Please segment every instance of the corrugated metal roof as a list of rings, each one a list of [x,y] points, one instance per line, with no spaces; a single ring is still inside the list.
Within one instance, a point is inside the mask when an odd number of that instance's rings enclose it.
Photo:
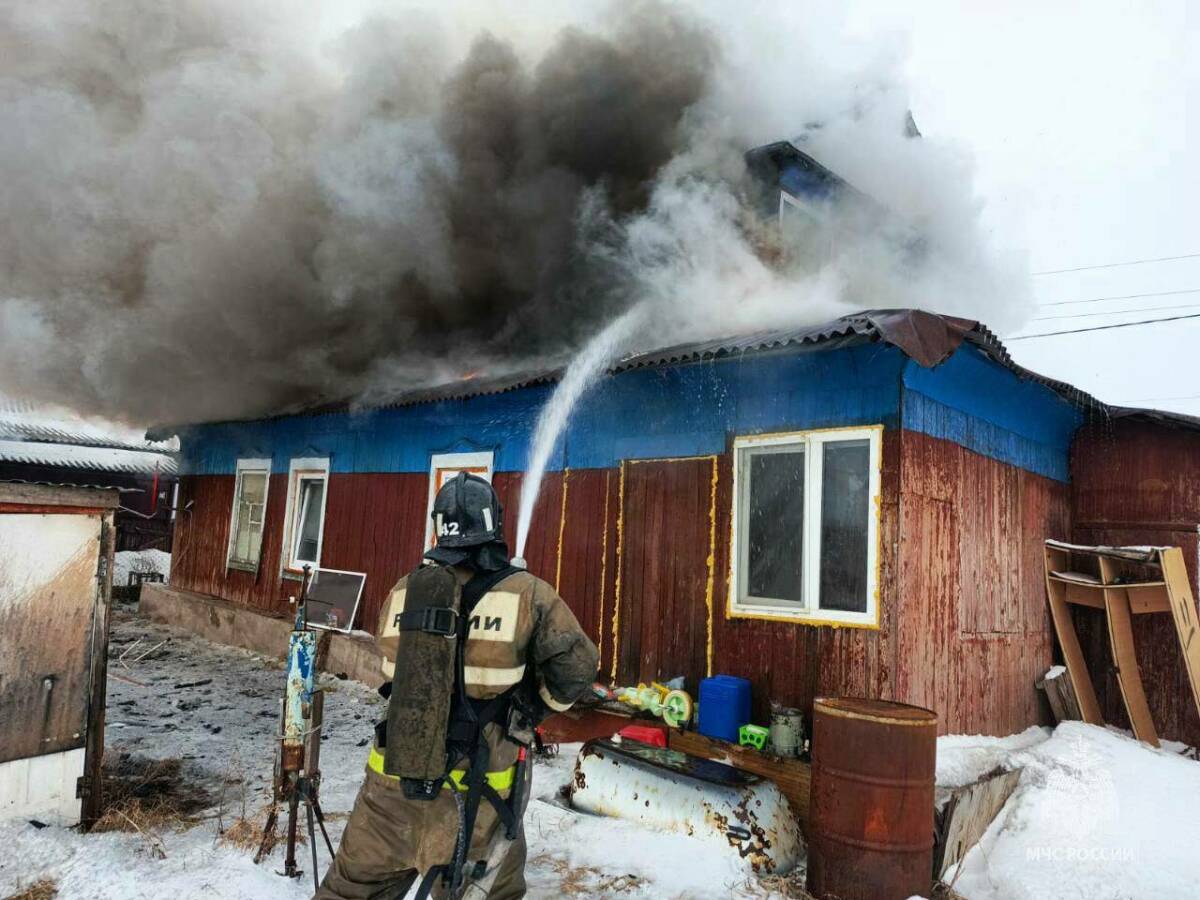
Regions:
[[[1073,404],[1112,417],[1144,418],[1179,427],[1200,429],[1200,418],[1163,411],[1109,406],[1075,386],[1040,375],[1015,363],[997,336],[980,322],[911,309],[867,310],[828,322],[699,341],[634,353],[619,360],[609,369],[610,373],[720,359],[807,346],[824,350],[856,343],[879,342],[894,345],[921,365],[933,367],[946,359],[965,341],[1020,377],[1045,385]],[[261,418],[276,418],[286,415],[335,413],[357,408],[389,408],[497,394],[529,386],[555,382],[562,376],[562,366],[487,378],[472,378],[406,391],[388,396],[314,405]],[[152,429],[151,434],[170,435],[175,425]]]
[[[612,367],[613,372],[722,358],[781,349],[799,345],[826,345],[836,340],[848,338],[855,342],[885,339],[878,322],[881,317],[899,313],[906,316],[917,311],[880,310],[846,316],[832,322],[827,322],[783,330],[762,331],[746,335],[689,343],[637,354],[624,358]],[[937,321],[947,321],[948,317],[917,313]],[[952,352],[951,347],[942,358]]]
[[[823,350],[832,342],[846,343],[881,340],[897,343],[910,355],[928,365],[942,360],[956,349],[966,331],[976,327],[999,347],[992,333],[976,322],[912,310],[876,310],[843,317],[837,320],[789,329],[773,330],[687,343],[630,354],[611,366],[610,373],[694,362],[776,350],[799,345],[822,345]],[[355,405],[364,408],[388,408],[502,393],[520,388],[558,381],[564,367],[523,372],[490,378],[470,378],[435,386],[415,389],[374,400],[368,399],[357,403],[341,402],[303,408],[295,413],[316,414],[344,411]],[[907,324],[912,331],[919,331],[929,346],[919,346],[913,341],[905,341],[900,328]],[[1001,347],[1004,365],[1013,365]]]
[[[151,474],[156,471],[165,475],[177,474],[177,461],[172,455],[157,452],[108,447],[99,447],[0,439],[0,461],[76,469],[135,474]]]
[[[41,480],[32,480],[5,478],[0,480],[0,484],[11,484],[65,488],[82,488],[92,490],[98,490],[113,491],[119,494],[138,493],[146,493],[140,488],[95,484],[80,484],[68,482],[53,482]]]
[[[178,448],[172,441],[150,441],[139,435],[135,429],[102,420],[84,418],[65,409],[40,407],[28,401],[0,395],[0,439],[5,439],[85,446],[102,447],[170,453]]]
[[[153,441],[140,437],[135,430],[117,424],[79,416],[65,409],[40,407],[28,401],[0,395],[0,461],[22,464],[139,475],[155,473],[172,475],[177,473],[177,461],[173,454],[178,448],[177,440]]]

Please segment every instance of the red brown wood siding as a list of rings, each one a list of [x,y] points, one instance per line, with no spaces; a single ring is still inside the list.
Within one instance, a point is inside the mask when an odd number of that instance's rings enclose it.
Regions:
[[[1052,642],[1043,579],[1042,542],[1046,537],[1061,538],[1069,534],[1069,486],[979,455],[951,442],[905,430],[901,447],[900,546],[899,590],[902,600],[898,625],[896,699],[937,710],[941,732],[1008,734],[1045,719],[1035,683],[1052,663]]]
[[[419,562],[424,538],[428,483],[426,475],[398,474],[341,474],[330,476],[322,551],[322,564],[329,568],[368,572],[357,627],[374,630],[384,597],[397,579]],[[171,582],[176,586],[246,604],[270,613],[287,614],[289,607],[288,597],[298,592],[298,581],[280,576],[280,560],[288,476],[272,474],[268,493],[260,564],[256,574],[225,568],[234,488],[234,476],[185,477],[181,482],[180,505],[186,508],[177,515]]]
[[[425,540],[429,477],[411,473],[377,473],[330,475],[322,547],[322,566],[367,573],[357,626],[374,632],[383,600],[396,580],[419,563]],[[177,517],[172,584],[185,589],[218,596],[276,614],[288,613],[288,597],[298,592],[298,581],[282,577],[279,571],[288,477],[278,474],[270,477],[260,565],[257,574],[225,568],[235,476],[185,477],[181,483],[181,507],[189,507]],[[553,583],[556,576],[562,500],[562,473],[548,473],[543,482],[526,551],[531,570]],[[497,473],[495,483],[505,509],[505,533],[515,537],[521,473]]]
[[[618,638],[617,681],[629,684],[684,675],[692,688],[707,670],[711,604],[708,592],[713,539],[711,515],[713,482],[717,472],[717,457],[659,461],[653,460],[626,463],[621,474],[621,525],[618,550],[619,591],[614,606]]]
[[[883,434],[879,583],[881,612],[879,629],[814,626],[785,621],[731,618],[728,611],[733,456],[627,462],[622,468],[547,473],[525,553],[530,570],[556,586],[601,650],[603,677],[615,671],[621,683],[684,675],[692,691],[710,670],[752,679],[756,720],[765,722],[771,699],[806,709],[822,693],[894,699],[935,708],[942,732],[1011,733],[1043,717],[1034,683],[1051,661],[1051,640],[1041,574],[1041,541],[1070,534],[1067,486],[915,432],[890,430]],[[323,565],[368,573],[360,626],[374,631],[381,603],[395,579],[418,563],[425,534],[428,477],[422,474],[334,474],[330,479],[322,556]],[[258,575],[224,570],[234,477],[184,478],[181,498],[193,506],[178,517],[173,584],[283,614],[297,583],[278,576],[287,477],[271,477],[262,559]],[[505,509],[505,533],[514,540],[522,474],[499,472],[493,479]]]
[[[1200,595],[1197,579],[1198,529],[1200,525],[1200,434],[1150,423],[1116,421],[1087,427],[1078,436],[1071,455],[1074,496],[1074,540],[1086,544],[1181,546],[1195,597]],[[1142,615],[1132,618],[1139,667],[1153,718],[1160,735],[1194,745],[1200,742],[1200,726],[1170,615]],[[1115,673],[1103,620],[1098,611],[1079,609],[1075,612],[1077,627],[1106,721],[1125,727],[1128,723]]]
[[[557,589],[601,651],[600,672],[606,676],[611,670],[612,637],[611,628],[615,580],[619,471],[603,469],[570,470],[565,476],[566,494],[566,520],[561,532],[561,561],[556,572]]]
[[[278,569],[287,482],[285,475],[272,475],[269,482],[260,564],[257,574],[226,569],[231,513],[236,476],[182,477],[180,484],[179,505],[174,536],[171,581],[173,586],[214,595],[268,612],[281,613],[286,612],[286,599],[281,598]]]

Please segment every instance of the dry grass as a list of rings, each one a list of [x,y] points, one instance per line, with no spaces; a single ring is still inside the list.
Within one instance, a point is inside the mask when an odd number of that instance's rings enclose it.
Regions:
[[[219,834],[218,842],[223,845],[231,846],[244,851],[257,851],[264,842],[265,833],[263,823],[266,819],[261,819],[257,822],[244,818],[237,818]],[[266,842],[265,853],[269,854],[271,850],[278,842],[280,836],[277,827]]]
[[[248,852],[258,853],[261,847],[263,859],[267,856],[281,843],[285,840],[286,816],[286,809],[280,809],[275,825],[269,834],[264,830],[269,816],[270,806],[266,805],[251,816],[234,818],[229,825],[220,830],[217,837],[217,844],[233,847]],[[307,837],[302,820],[297,830],[297,845],[307,845]],[[333,816],[326,815],[327,822]],[[302,806],[299,813],[304,814]]]
[[[53,900],[58,896],[57,882],[49,879],[43,879],[31,884],[28,888],[20,889],[15,893],[8,896],[5,900]]]
[[[92,827],[93,831],[134,831],[147,835],[168,828],[180,830],[195,824],[199,812],[211,806],[212,798],[206,790],[185,780],[182,775],[182,760],[175,758],[158,760],[121,753],[105,760],[103,772],[103,804],[100,817]]]
[[[231,824],[220,831],[217,840],[219,844],[234,847],[244,851],[257,853],[261,846],[264,857],[270,854],[276,846],[285,839],[286,810],[282,810],[270,834],[266,832],[265,827],[269,814],[269,804],[250,817],[238,817],[232,820]],[[297,843],[303,845],[308,842],[302,823],[297,831]]]
[[[767,875],[758,879],[758,884],[773,895],[785,898],[796,898],[796,900],[810,900],[813,896],[805,890],[806,874],[804,867],[799,867],[787,875]]]
[[[572,866],[564,860],[543,853],[530,862],[534,865],[539,865],[553,870],[560,878],[560,888],[562,896],[611,896],[616,894],[629,893],[639,889],[643,884],[635,874],[611,875],[591,866]]]

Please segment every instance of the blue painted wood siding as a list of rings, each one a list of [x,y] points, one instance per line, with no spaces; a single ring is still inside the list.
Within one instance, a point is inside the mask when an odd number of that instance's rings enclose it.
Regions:
[[[1010,370],[993,362],[973,347],[963,347],[942,365],[929,370],[909,361],[904,370],[901,422],[904,428],[952,441],[980,454],[1062,482],[1069,482],[1069,450],[1074,434],[1083,421],[1082,411],[1042,384],[1020,378]]]
[[[920,369],[893,346],[867,344],[831,350],[806,349],[701,363],[626,372],[604,378],[583,399],[551,460],[549,469],[613,467],[622,460],[724,454],[731,435],[871,424],[908,428],[951,439],[979,452],[1066,481],[1068,441],[1079,420],[1075,410],[1043,386],[1019,380],[968,347],[934,370]],[[184,470],[188,474],[231,474],[239,457],[271,457],[276,473],[285,473],[292,457],[330,457],[332,472],[428,472],[431,454],[479,449],[494,450],[496,471],[524,470],[536,416],[553,387],[542,385],[495,395],[403,407],[197,426],[182,433]]]

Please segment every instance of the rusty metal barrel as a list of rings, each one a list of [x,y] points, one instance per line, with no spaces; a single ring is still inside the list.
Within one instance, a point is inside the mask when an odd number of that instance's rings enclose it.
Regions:
[[[817,698],[813,707],[811,799],[807,880],[807,890],[821,900],[903,900],[914,895],[928,896],[932,885],[937,716],[930,710],[898,703],[856,698]]]

